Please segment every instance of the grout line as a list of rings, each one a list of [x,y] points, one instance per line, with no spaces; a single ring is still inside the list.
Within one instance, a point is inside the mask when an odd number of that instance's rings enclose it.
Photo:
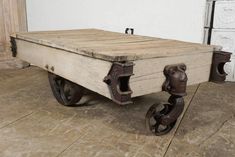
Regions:
[[[55,156],[58,157],[61,155],[73,145],[78,141],[80,137],[75,140],[63,150],[58,154]]]
[[[87,131],[84,135],[80,136],[77,138],[75,139],[77,140],[75,140],[70,144],[63,150],[54,157],[59,157],[60,156],[67,150],[76,143],[77,143],[78,140],[86,135],[87,135],[88,132]],[[89,129],[89,126],[88,127]]]
[[[25,118],[26,117],[27,117],[33,114],[34,112],[33,110],[32,112],[28,114],[23,116],[16,120],[11,122],[10,123],[5,125],[1,127],[0,126],[0,130],[6,127],[19,121]]]
[[[231,115],[229,118],[222,122],[220,126],[209,136],[198,145],[200,146],[204,144],[204,143],[215,135],[222,129],[226,122],[227,123],[230,119],[234,118],[234,115]]]
[[[176,133],[177,133],[178,130],[183,119],[185,115],[193,100],[197,93],[198,89],[199,89],[201,84],[199,84],[196,89],[196,90],[193,95],[191,99],[187,108],[186,108],[184,113],[181,119],[181,120],[178,125],[176,129],[170,142],[168,146],[167,147],[167,148],[163,156],[164,157],[165,157],[171,145]]]

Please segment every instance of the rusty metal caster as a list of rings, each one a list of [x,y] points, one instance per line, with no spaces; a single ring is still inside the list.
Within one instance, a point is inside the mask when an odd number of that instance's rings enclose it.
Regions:
[[[168,103],[159,104],[155,104],[151,106],[146,115],[146,128],[157,136],[165,135],[166,134],[170,132],[174,127],[176,123],[178,118],[183,111],[184,107],[184,102],[183,97],[177,96],[173,96],[173,95],[169,98]]]
[[[186,65],[184,64],[178,64],[174,65],[170,65],[166,66],[164,70],[164,74],[166,78],[165,82],[163,84],[162,89],[172,95],[169,97],[168,103],[160,104],[154,104],[148,111],[146,115],[146,126],[150,131],[154,133],[158,136],[166,134],[172,130],[172,129],[175,125],[178,118],[181,114],[183,112],[184,106],[184,101],[183,96],[186,96],[186,91],[187,81],[188,79],[186,73],[185,74],[186,69]]]
[[[74,105],[80,101],[83,95],[84,89],[83,87],[76,84],[59,76],[49,72],[48,75],[49,82],[52,90],[53,94],[59,103],[66,106],[70,106]]]

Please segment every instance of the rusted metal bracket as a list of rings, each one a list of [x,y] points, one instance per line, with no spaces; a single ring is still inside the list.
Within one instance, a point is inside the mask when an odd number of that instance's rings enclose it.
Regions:
[[[182,113],[185,105],[183,96],[187,95],[186,94],[187,79],[188,80],[186,73],[185,74],[186,69],[186,65],[184,64],[178,64],[176,65],[170,65],[165,67],[164,72],[166,79],[162,87],[163,91],[165,91],[172,95],[170,97],[167,103],[159,104],[155,104],[151,106],[146,115],[146,125],[150,130],[150,131],[155,133],[155,135],[160,136],[168,133],[174,126],[175,125],[178,118]],[[164,107],[160,111],[159,109],[159,105]],[[155,123],[150,122],[155,120]]]
[[[160,120],[162,125],[168,125],[177,120],[177,119],[181,114],[183,112],[184,106],[184,101],[183,96],[185,96],[188,94],[186,93],[187,81],[188,79],[186,73],[185,74],[186,69],[186,65],[184,64],[178,64],[176,65],[172,65],[166,66],[164,70],[164,74],[166,78],[166,80],[163,85],[163,91],[165,91],[172,95],[171,96],[168,101],[171,105],[171,111],[167,114],[162,116]]]
[[[178,96],[185,96],[186,94],[187,79],[188,80],[186,73],[185,74],[186,69],[186,65],[184,64],[178,64],[176,65],[172,65],[166,66],[164,70],[164,74],[166,78],[166,79],[162,87],[163,91],[165,91],[169,93],[170,94]]]
[[[172,124],[170,123],[174,123],[178,118],[181,114],[183,112],[185,103],[184,102],[184,98],[180,96],[176,96],[173,95],[169,98],[168,102],[170,103],[171,107],[171,111],[165,115],[164,115],[160,118],[160,122],[161,124],[166,126]]]
[[[10,37],[11,46],[12,56],[15,57],[16,57],[17,53],[17,48],[16,41],[14,37]]]
[[[225,63],[230,62],[231,53],[226,52],[222,51],[215,51],[213,55],[212,65],[211,69],[210,80],[212,82],[219,83],[223,83],[225,81],[227,73],[226,75],[226,72],[224,71],[224,67]]]
[[[124,63],[114,62],[108,74],[104,79],[104,82],[108,85],[112,98],[113,101],[121,105],[124,105],[132,103],[131,98],[132,91],[131,90],[129,86],[129,80],[130,78],[133,74],[133,68],[134,64],[132,62],[128,62]]]

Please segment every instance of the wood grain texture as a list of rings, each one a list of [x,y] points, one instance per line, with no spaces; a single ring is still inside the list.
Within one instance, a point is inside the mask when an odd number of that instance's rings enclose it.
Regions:
[[[63,77],[82,86],[100,94],[109,98],[111,98],[107,85],[103,81],[104,77],[107,75],[113,63],[105,61],[79,55],[73,53],[69,53],[65,51],[44,46],[20,40],[17,40],[17,44],[18,50],[17,57],[23,60],[33,64],[45,70],[52,71],[50,70],[53,65],[54,69],[54,73]],[[48,65],[49,69],[46,68],[46,65]]]
[[[40,32],[21,33],[17,33],[17,38],[20,39],[40,44],[82,55],[105,60],[110,61],[130,61],[143,59],[168,57],[172,56],[191,55],[195,54],[213,52],[216,48],[213,46],[209,46],[205,45],[172,40],[141,36],[133,35],[128,35],[120,33],[110,32],[102,30],[92,29],[85,29],[81,30],[76,30]]]
[[[10,42],[10,35],[13,33],[21,31],[22,32],[27,31],[27,27],[26,8],[25,0],[0,0],[0,48],[1,46],[0,50],[4,51],[5,50],[9,50]]]
[[[5,28],[4,21],[3,6],[3,2],[4,1],[0,0],[0,52],[3,52],[5,48],[5,42],[6,40],[5,37],[6,39],[5,34]]]
[[[18,50],[17,57],[33,64],[46,70],[51,71],[51,67],[53,66],[55,70],[54,73],[72,81],[83,86],[88,89],[98,93],[110,99],[111,97],[108,87],[103,81],[104,77],[107,76],[112,65],[112,62],[99,59],[97,59],[82,55],[79,55],[75,53],[70,53],[66,51],[22,40],[17,39],[17,44]],[[134,61],[134,74],[130,80],[130,86],[133,92],[132,97],[135,97],[157,92],[162,91],[162,85],[165,80],[165,76],[163,74],[163,70],[166,65],[177,64],[182,63],[186,64],[187,68],[186,72],[189,78],[188,85],[191,85],[199,83],[208,81],[209,77],[212,60],[212,52],[206,52],[208,53],[195,54],[179,56],[175,56],[159,58],[143,59]],[[48,64],[49,69],[45,68]]]

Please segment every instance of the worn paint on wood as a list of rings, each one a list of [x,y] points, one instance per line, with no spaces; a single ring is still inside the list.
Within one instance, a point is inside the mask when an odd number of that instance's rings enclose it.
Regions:
[[[191,55],[195,54],[213,52],[216,47],[210,46],[173,40],[133,35],[129,35],[120,33],[110,32],[102,30],[92,29],[84,29],[82,30],[53,31],[43,32],[17,33],[17,38],[39,44],[67,51],[78,54],[100,59],[110,61],[130,61],[143,59],[169,57],[174,56]]]
[[[34,43],[19,39],[17,39],[17,57],[21,59],[31,63],[37,66],[61,76],[87,88],[104,96],[111,98],[110,92],[106,83],[102,82],[106,75],[107,76],[112,65],[112,62],[94,58],[83,55],[79,55],[75,53],[70,53],[67,51]],[[164,67],[167,65],[184,63],[188,67],[186,72],[189,78],[188,85],[209,81],[209,77],[212,59],[212,52],[204,52],[204,53],[166,57],[156,58],[143,59],[134,61],[134,76],[131,77],[130,82],[130,86],[133,92],[132,97],[135,97],[152,93],[158,92],[162,90],[162,85],[165,79],[163,72]],[[52,65],[54,67],[54,71],[51,70]],[[49,67],[48,69],[45,67]]]

